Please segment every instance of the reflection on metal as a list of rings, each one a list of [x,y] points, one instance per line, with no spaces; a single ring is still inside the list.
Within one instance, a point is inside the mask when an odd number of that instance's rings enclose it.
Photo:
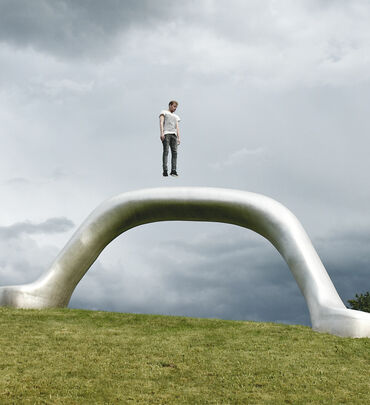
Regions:
[[[33,283],[17,286],[5,286],[0,288],[0,305],[27,308],[67,307],[75,287],[105,247],[120,234],[134,227],[151,222],[176,220],[221,222],[238,225],[255,231],[270,241],[284,258],[292,272],[306,300],[309,309],[313,330],[351,337],[370,337],[370,313],[347,309],[341,300],[334,286],[304,229],[294,215],[278,202],[263,195],[236,190],[211,188],[185,188],[156,188],[124,193],[110,199],[100,205],[83,223],[57,257],[49,270]]]

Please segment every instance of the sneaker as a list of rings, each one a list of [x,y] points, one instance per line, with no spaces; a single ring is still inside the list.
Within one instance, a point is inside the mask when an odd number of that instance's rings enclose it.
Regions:
[[[170,174],[171,176],[178,177],[178,174],[176,170],[172,170]]]
[[[163,171],[163,176],[166,176],[164,177],[168,176],[168,171],[166,170]]]

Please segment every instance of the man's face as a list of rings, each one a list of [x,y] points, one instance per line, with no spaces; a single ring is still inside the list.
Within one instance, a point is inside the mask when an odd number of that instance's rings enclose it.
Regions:
[[[170,105],[169,104],[169,109],[171,113],[175,112],[177,108],[177,104],[175,103]]]

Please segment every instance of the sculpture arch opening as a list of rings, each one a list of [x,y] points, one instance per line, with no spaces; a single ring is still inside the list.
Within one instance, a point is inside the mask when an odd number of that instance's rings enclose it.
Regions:
[[[253,231],[231,224],[211,222],[189,221],[167,221],[146,224],[133,228],[114,239],[102,252],[78,284],[71,297],[69,305],[73,308],[96,308],[109,311],[162,314],[182,316],[273,322],[275,321],[310,325],[309,314],[303,298],[285,262],[270,242]],[[291,294],[291,304],[284,298]],[[281,289],[276,288],[280,279],[282,283]],[[96,298],[90,293],[94,291],[98,294]]]
[[[0,304],[17,307],[30,308],[61,307],[67,306],[75,287],[105,247],[114,239],[125,231],[143,224],[162,221],[197,221],[220,222],[238,225],[256,232],[271,242],[281,255],[288,265],[307,303],[313,329],[342,336],[370,337],[370,314],[359,311],[350,310],[345,307],[301,224],[289,210],[276,201],[263,195],[237,190],[210,188],[185,187],[181,188],[165,188],[141,190],[121,194],[108,200],[95,209],[75,233],[57,257],[48,271],[33,283],[17,286],[0,287]]]

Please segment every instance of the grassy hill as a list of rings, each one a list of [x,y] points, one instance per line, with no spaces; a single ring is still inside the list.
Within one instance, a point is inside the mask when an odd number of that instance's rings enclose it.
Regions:
[[[268,323],[242,322],[176,317],[126,314],[65,309],[51,310],[21,310],[0,308],[0,404],[193,404],[307,404],[311,403],[348,404],[370,404],[370,339],[351,339],[316,333],[307,327]]]

